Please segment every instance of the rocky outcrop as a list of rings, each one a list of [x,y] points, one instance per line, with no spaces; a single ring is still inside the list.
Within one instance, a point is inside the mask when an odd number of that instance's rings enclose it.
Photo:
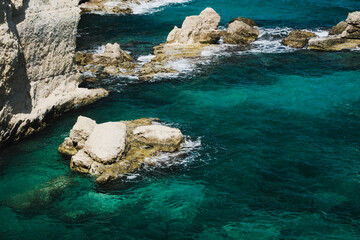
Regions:
[[[248,25],[252,27],[253,27],[257,26],[256,22],[252,19],[243,17],[237,17],[239,18],[232,19],[229,23],[229,25],[234,22],[237,21],[243,22]]]
[[[105,183],[119,178],[121,174],[131,173],[139,169],[145,163],[151,164],[147,159],[161,152],[174,152],[179,150],[184,141],[184,137],[179,129],[172,128],[154,123],[155,119],[140,119],[131,121],[115,122],[110,122],[101,124],[97,124],[91,119],[80,116],[73,128],[70,132],[70,136],[61,144],[58,150],[62,155],[71,157],[70,168],[75,171],[82,173],[86,173],[97,177],[97,183]],[[84,144],[79,143],[85,140]]]
[[[329,35],[338,35],[342,33],[344,30],[345,32],[346,26],[347,28],[347,23],[345,21],[341,21],[341,22],[334,26],[333,26],[329,32]]]
[[[221,18],[212,8],[207,8],[201,12],[199,16],[190,16],[185,19],[183,23],[181,28],[175,27],[169,34],[167,38],[167,43],[169,44],[173,43],[180,44],[215,44],[219,41],[220,37],[220,33],[217,29]]]
[[[203,49],[207,46],[218,43],[220,36],[220,32],[218,29],[218,25],[220,21],[220,16],[211,8],[206,8],[197,16],[188,16],[184,21],[181,28],[175,27],[169,34],[167,38],[167,42],[158,46],[154,47],[154,53],[155,57],[148,63],[147,63],[139,70],[139,80],[151,80],[156,74],[177,73],[177,71],[169,66],[169,62],[185,58],[193,58],[200,57]]]
[[[80,74],[75,70],[74,60],[76,33],[77,26],[80,16],[80,11],[77,5],[78,1],[74,0],[52,1],[28,0],[24,6],[23,1],[3,0],[0,4],[0,125],[0,148],[8,143],[16,141],[42,129],[51,118],[57,116],[66,111],[91,103],[108,94],[104,89],[97,89],[91,90],[78,88],[80,81]]]
[[[80,5],[80,7],[83,13],[94,13],[103,12],[117,14],[130,14],[133,12],[133,8],[132,10],[134,4],[139,5],[142,3],[138,0],[121,0],[117,1],[103,0],[90,0]],[[149,2],[152,0],[143,0],[143,2]]]
[[[335,28],[333,32],[338,34],[336,35],[327,37],[319,38],[314,38],[309,40],[309,49],[325,51],[334,51],[347,50],[356,48],[360,46],[360,12],[354,12],[349,14],[347,19],[346,19],[345,23],[339,23]],[[340,30],[343,30],[340,34]],[[344,26],[346,22],[346,27]]]
[[[291,31],[288,37],[284,38],[282,42],[283,45],[295,48],[302,48],[306,46],[307,45],[310,38],[316,37],[316,34],[311,32],[305,31],[297,30],[295,31]]]
[[[119,43],[112,44],[108,43],[105,47],[104,53],[94,53],[77,52],[75,60],[79,67],[79,71],[83,73],[89,71],[92,73],[97,75],[100,74],[104,75],[133,74],[135,69],[136,65],[132,57],[128,53],[121,49]]]
[[[251,43],[255,41],[259,35],[259,31],[255,28],[254,27],[255,22],[250,21],[243,18],[240,18],[240,20],[235,20],[231,22],[230,23],[228,27],[228,28],[224,34],[224,43],[231,44],[247,44]],[[248,22],[249,24],[245,23]]]

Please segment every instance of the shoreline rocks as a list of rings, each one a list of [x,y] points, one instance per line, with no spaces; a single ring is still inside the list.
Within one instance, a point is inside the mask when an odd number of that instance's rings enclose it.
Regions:
[[[140,5],[143,3],[147,3],[153,1],[151,0],[121,0],[117,1],[103,0],[90,0],[86,2],[79,5],[82,12],[83,13],[98,13],[119,14],[129,14],[133,13],[133,9],[135,5]]]
[[[331,36],[320,38],[313,38],[309,40],[308,48],[313,50],[328,51],[335,51],[348,50],[356,48],[360,46],[360,11],[350,13],[349,14],[345,22],[341,22],[332,28],[330,32]],[[331,35],[335,33],[337,35]]]
[[[283,39],[282,43],[283,45],[295,48],[302,48],[306,46],[307,45],[310,38],[316,37],[316,34],[311,32],[298,30],[296,30],[290,32],[289,36],[284,39]]]
[[[142,165],[146,163],[147,158],[154,156],[162,152],[175,152],[179,150],[184,141],[184,137],[179,129],[172,128],[154,123],[156,119],[147,118],[130,121],[112,122],[94,125],[94,121],[85,117],[79,116],[78,120],[70,132],[70,136],[60,145],[58,151],[64,156],[71,157],[70,168],[75,171],[82,173],[86,173],[97,177],[96,182],[101,184],[119,179],[121,174],[131,173],[141,168]]]
[[[149,62],[143,65],[139,72],[139,80],[148,81],[152,79],[158,74],[166,74],[179,73],[176,69],[172,68],[170,63],[182,59],[197,58],[201,57],[202,52],[206,47],[217,46],[222,35],[224,35],[224,41],[228,43],[237,44],[248,44],[255,41],[260,32],[252,26],[255,22],[251,19],[239,18],[244,20],[242,21],[237,20],[230,24],[229,29],[225,33],[219,30],[218,28],[221,18],[219,14],[213,8],[205,8],[199,15],[186,17],[180,29],[176,25],[168,35],[166,43],[161,44],[153,48],[155,57]],[[248,25],[244,22],[247,22],[251,25]]]

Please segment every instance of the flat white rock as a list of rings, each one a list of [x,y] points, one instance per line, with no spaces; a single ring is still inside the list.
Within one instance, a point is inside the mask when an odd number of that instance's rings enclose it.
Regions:
[[[133,130],[134,139],[143,142],[150,144],[175,145],[179,145],[183,140],[183,135],[179,129],[167,127],[168,126],[156,125],[150,125],[148,126],[140,126]]]
[[[110,122],[96,125],[94,129],[85,144],[84,149],[87,154],[94,160],[101,163],[108,164],[115,162],[120,158],[123,153],[125,149],[126,143],[126,124],[119,122]]]

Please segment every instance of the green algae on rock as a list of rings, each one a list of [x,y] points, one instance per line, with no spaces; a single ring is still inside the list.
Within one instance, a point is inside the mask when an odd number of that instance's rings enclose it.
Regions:
[[[184,141],[184,137],[179,129],[172,128],[154,123],[155,119],[147,118],[130,121],[112,122],[94,125],[94,121],[85,117],[79,116],[78,121],[70,132],[70,136],[60,146],[58,150],[62,155],[71,157],[70,168],[75,171],[82,173],[87,173],[97,177],[97,183],[104,183],[118,179],[121,174],[126,174],[131,173],[139,169],[144,163],[153,164],[153,163],[147,162],[147,158],[155,156],[159,153],[164,152],[175,152],[179,150]],[[85,144],[81,142],[85,140]]]

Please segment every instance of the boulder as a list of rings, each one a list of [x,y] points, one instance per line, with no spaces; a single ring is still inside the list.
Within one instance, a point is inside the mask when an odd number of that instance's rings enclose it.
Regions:
[[[171,128],[166,126],[158,125],[151,125],[149,126],[142,126],[137,128],[133,130],[134,140],[147,145],[159,145],[163,147],[167,151],[172,152],[177,150],[180,148],[180,144],[184,141],[184,137],[179,129]]]
[[[237,17],[239,18],[232,19],[229,23],[229,25],[234,22],[237,21],[243,22],[248,25],[252,27],[258,26],[257,25],[253,19],[241,17]]]
[[[316,34],[311,32],[305,31],[297,30],[295,31],[291,31],[288,37],[284,38],[282,42],[283,45],[292,47],[297,48],[302,48],[306,46],[310,38],[316,37]]]
[[[84,149],[87,154],[93,159],[98,162],[106,164],[110,164],[115,162],[120,159],[125,150],[126,142],[126,124],[119,122],[110,122],[96,125],[94,129],[85,144]]]
[[[96,126],[96,122],[93,120],[89,118],[81,116],[79,116],[76,123],[70,131],[70,138],[77,149],[81,149],[83,148],[86,141],[92,132],[95,126]]]
[[[78,172],[85,173],[89,173],[91,166],[95,161],[83,150],[83,149],[79,151],[73,156],[72,156],[70,164],[70,169],[71,169]]]
[[[346,23],[348,22],[342,21],[336,25],[332,27],[329,33],[329,35],[339,35],[344,31],[345,31],[346,28],[348,24]]]
[[[112,44],[108,43],[109,44],[106,44],[104,53],[98,53],[93,55],[93,64],[104,65],[106,66],[109,65],[121,66],[125,64],[124,68],[133,67],[134,67],[133,59],[130,55],[120,48],[120,45],[117,43]]]
[[[356,11],[356,12],[349,13],[349,14],[346,20],[347,23],[356,27],[360,27],[360,11]]]
[[[231,44],[248,44],[255,41],[259,34],[259,31],[253,27],[241,21],[237,20],[229,24],[228,28],[224,35],[224,43]]]
[[[78,151],[74,145],[72,139],[71,141],[70,137],[66,137],[68,138],[65,138],[64,142],[59,146],[58,151],[62,156],[66,157],[70,157],[76,154]]]
[[[75,60],[78,65],[78,70],[83,73],[84,73],[83,78],[84,81],[95,82],[93,81],[98,80],[93,76],[88,76],[89,72],[96,76],[102,76],[124,74],[134,74],[134,70],[136,66],[135,62],[131,56],[126,52],[120,48],[120,45],[116,43],[112,44],[108,43],[105,47],[105,51],[102,53],[90,53],[80,52],[76,53],[76,57]]]
[[[175,27],[169,34],[167,38],[167,43],[190,44],[194,44],[198,43],[203,44],[213,44],[218,42],[220,38],[220,33],[217,29],[221,18],[219,14],[217,14],[213,8],[207,8],[201,12],[199,16],[190,16],[185,19],[183,23],[181,28]]]

